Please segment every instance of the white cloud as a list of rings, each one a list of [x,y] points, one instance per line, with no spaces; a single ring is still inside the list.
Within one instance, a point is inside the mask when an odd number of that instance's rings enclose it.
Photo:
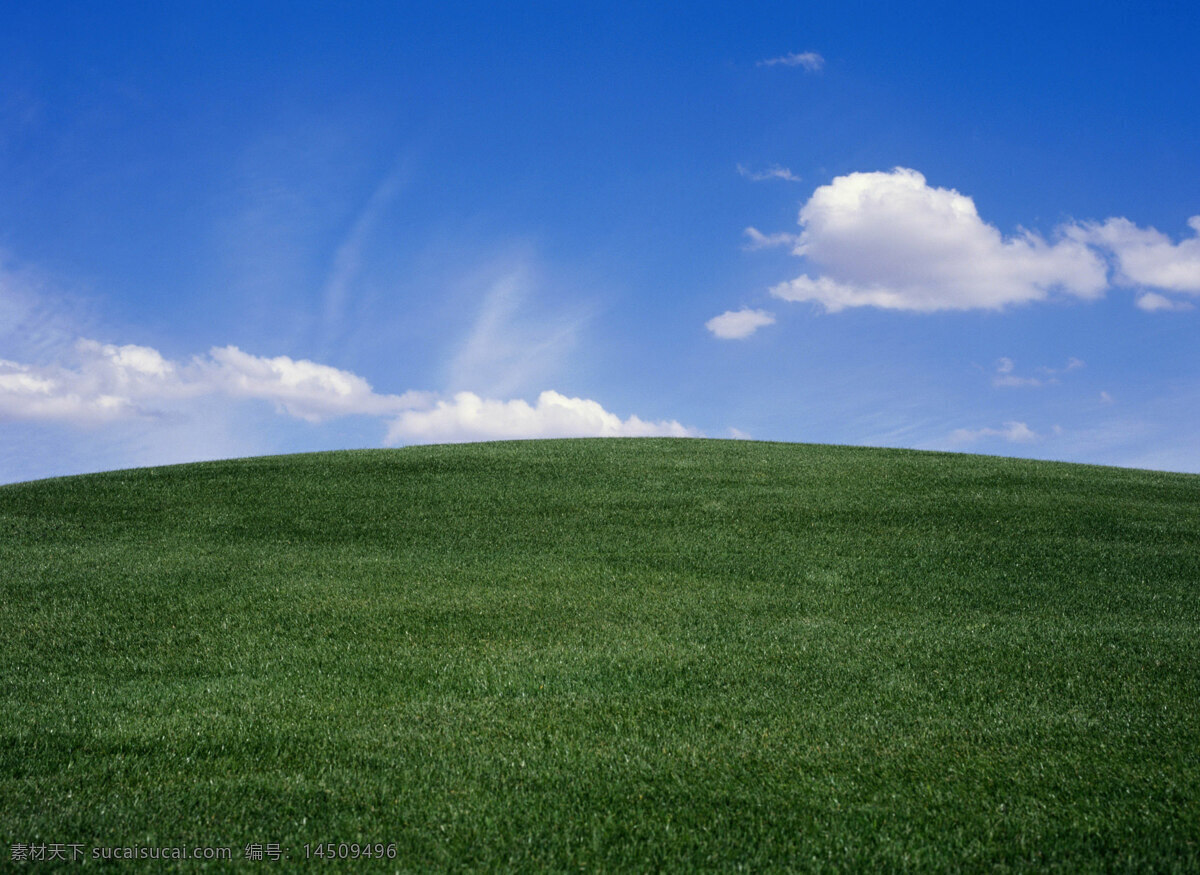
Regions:
[[[320,324],[328,347],[332,338],[338,334],[353,293],[355,284],[361,269],[364,252],[377,225],[401,189],[405,177],[403,168],[398,166],[385,176],[373,191],[335,251],[330,270],[323,291],[323,318]]]
[[[1086,366],[1086,362],[1072,355],[1061,368],[1053,368],[1045,366],[1041,366],[1037,368],[1038,372],[1051,376],[1063,373],[1067,373],[1084,368]]]
[[[1110,404],[1114,403],[1114,400],[1108,391],[1100,391],[1100,399],[1102,403],[1106,404]]]
[[[737,311],[728,311],[705,322],[705,327],[717,337],[723,339],[744,339],[753,334],[758,328],[772,324],[776,321],[774,315],[769,312],[761,310],[744,309]]]
[[[1009,388],[1022,387],[1039,387],[1047,385],[1055,385],[1060,382],[1057,375],[1077,370],[1085,366],[1085,362],[1075,357],[1069,357],[1065,365],[1061,368],[1052,368],[1043,366],[1036,369],[1039,373],[1046,375],[1042,378],[1021,376],[1015,373],[1015,363],[1011,358],[1002,357],[997,360],[995,373],[992,380],[993,386]]]
[[[0,420],[46,420],[88,425],[139,416],[142,401],[149,398],[174,399],[187,393],[187,386],[179,378],[174,365],[166,361],[155,349],[133,345],[118,346],[82,339],[75,344],[76,368],[59,365],[36,366],[9,361],[0,362]]]
[[[0,361],[0,420],[43,420],[93,423],[117,419],[129,414],[131,407],[127,399],[101,392],[97,392],[81,395],[59,380],[34,370],[30,366],[8,361]]]
[[[743,165],[738,163],[737,170],[740,175],[753,181],[765,181],[776,179],[794,182],[802,181],[800,177],[795,175],[787,168],[774,164],[762,171],[752,171]]]
[[[547,308],[529,306],[538,285],[535,266],[529,256],[517,255],[505,259],[470,278],[468,285],[485,287],[471,326],[446,368],[446,383],[450,391],[473,390],[496,396],[509,396],[545,384],[560,368],[587,317],[580,310],[573,314],[547,312]]]
[[[816,301],[821,303],[828,312],[837,312],[847,307],[870,306],[888,309],[939,309],[935,307],[913,307],[908,294],[879,285],[868,288],[841,283],[827,276],[821,276],[814,280],[805,274],[790,281],[776,285],[770,289],[771,294],[783,300],[796,302],[803,301]]]
[[[18,264],[0,249],[0,341],[9,356],[25,356],[41,359],[71,347],[75,339],[94,322],[92,308],[87,301],[62,291],[42,272],[28,265]]]
[[[1189,302],[1175,300],[1154,292],[1143,292],[1136,300],[1136,307],[1148,312],[1175,311],[1193,310],[1193,305]]]
[[[1144,286],[1172,292],[1200,294],[1200,215],[1189,218],[1187,223],[1194,234],[1176,245],[1164,234],[1153,228],[1141,228],[1124,218],[1111,218],[1102,223],[1084,223],[1071,230],[1073,238],[1110,251],[1116,266],[1115,282],[1125,286]],[[1178,307],[1144,306],[1139,298],[1139,305],[1146,309],[1178,309]],[[1159,295],[1154,295],[1152,301],[1168,300]]]
[[[949,437],[950,444],[959,445],[972,443],[984,438],[993,437],[1016,443],[1029,443],[1039,440],[1042,436],[1033,431],[1026,423],[1017,421],[1009,421],[1004,423],[1002,428],[956,429]]]
[[[429,403],[426,394],[409,392],[402,396],[376,394],[361,376],[325,365],[287,357],[263,358],[245,353],[233,346],[214,349],[185,363],[168,361],[154,348],[134,345],[114,345],[81,338],[75,345],[75,365],[36,366],[0,360],[0,420],[44,420],[90,425],[122,419],[156,416],[175,408],[177,401],[213,394],[274,402],[285,413],[312,422],[350,414],[389,416],[407,408]]]
[[[386,443],[464,442],[477,440],[574,437],[661,436],[685,437],[701,435],[675,421],[646,422],[635,415],[623,420],[592,400],[566,397],[552,390],[540,393],[534,406],[521,399],[502,401],[482,398],[470,392],[460,392],[449,401],[438,401],[432,409],[405,411],[390,424]]]
[[[735,427],[729,427],[728,432],[730,439],[737,440],[753,440],[751,434]]]
[[[1039,378],[1029,377],[1023,377],[1011,374],[999,374],[994,377],[992,382],[993,386],[1010,388],[1021,387],[1039,387],[1044,384]]]
[[[1052,242],[1024,228],[1008,238],[980,217],[972,199],[952,189],[929,187],[924,176],[913,169],[897,168],[892,171],[850,173],[816,189],[800,212],[801,235],[766,234],[752,227],[745,230],[748,250],[787,245],[810,264],[810,273],[771,287],[771,293],[784,300],[816,302],[832,313],[855,306],[928,312],[943,310],[998,309],[1044,299],[1057,292],[1087,299],[1100,298],[1110,286],[1109,261],[1113,268],[1112,284],[1141,288],[1136,305],[1147,312],[1190,310],[1194,305],[1162,293],[1200,294],[1200,215],[1187,220],[1193,236],[1176,243],[1154,228],[1141,228],[1124,218],[1060,226]]]
[[[816,189],[799,214],[803,230],[793,251],[821,270],[817,277],[803,276],[771,288],[772,294],[785,300],[819,302],[828,312],[862,306],[929,312],[940,310],[999,309],[1009,305],[1044,299],[1056,289],[1084,298],[1100,297],[1107,285],[1105,263],[1080,240],[1066,236],[1052,244],[1028,230],[1008,239],[980,218],[972,199],[953,190],[931,187],[918,171],[899,167],[891,172],[851,173]]]
[[[823,68],[825,60],[821,55],[815,52],[810,51],[802,53],[790,53],[786,55],[760,61],[757,66],[799,66],[809,72],[818,72]]]
[[[376,394],[365,379],[351,372],[305,360],[294,360],[286,356],[267,358],[245,353],[233,346],[211,349],[208,360],[198,363],[212,388],[232,396],[272,401],[288,414],[314,423],[333,417],[358,414],[384,416],[403,409],[428,403],[426,393],[408,392],[401,396]]]
[[[795,247],[799,241],[799,236],[783,232],[766,235],[752,227],[747,227],[743,232],[745,236],[749,238],[749,242],[743,247],[747,250],[754,250],[782,246]]]
[[[271,358],[252,355],[233,346],[219,347],[185,362],[172,362],[150,347],[131,345],[120,346],[81,339],[76,345],[76,361],[70,365],[37,366],[0,359],[0,421],[54,422],[89,427],[146,419],[176,422],[207,415],[202,412],[218,398],[271,401],[279,412],[313,423],[347,415],[365,415],[389,420],[386,443],[590,436],[700,436],[675,420],[650,422],[633,415],[623,420],[592,400],[567,397],[552,391],[542,392],[534,406],[523,400],[492,400],[465,391],[435,403],[434,394],[412,391],[397,395],[377,394],[364,378],[351,372],[307,360],[280,356]]]

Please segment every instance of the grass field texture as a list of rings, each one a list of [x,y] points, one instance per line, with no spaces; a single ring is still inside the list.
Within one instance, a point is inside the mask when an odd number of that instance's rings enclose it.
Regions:
[[[279,843],[295,868],[318,843],[395,844],[395,858],[355,864],[308,859],[309,867],[337,871],[514,870],[1044,869],[1200,870],[1200,476],[934,453],[732,441],[612,439],[517,442],[314,454],[134,470],[1,487],[0,498],[0,870],[15,843],[230,846],[238,868],[247,843]]]

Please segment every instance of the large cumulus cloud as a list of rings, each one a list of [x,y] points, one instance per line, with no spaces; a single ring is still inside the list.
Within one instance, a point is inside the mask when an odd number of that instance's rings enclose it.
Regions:
[[[648,421],[633,415],[623,419],[596,401],[544,390],[533,405],[522,399],[496,400],[465,392],[440,400],[434,392],[409,391],[399,395],[376,392],[362,375],[305,359],[255,356],[234,346],[217,347],[187,361],[171,361],[150,346],[105,344],[83,338],[74,345],[74,361],[41,366],[0,359],[0,421],[44,421],[93,428],[120,421],[187,415],[202,396],[271,402],[279,413],[313,423],[350,415],[377,417],[387,422],[387,443],[448,442],[487,439],[590,436],[694,436],[700,433],[675,421]]]
[[[1061,232],[1053,242],[1027,230],[1009,238],[981,219],[972,199],[954,190],[930,186],[922,173],[899,167],[891,172],[851,173],[816,189],[799,214],[802,230],[793,249],[815,269],[815,276],[806,274],[771,288],[772,295],[786,300],[817,302],[830,312],[861,306],[918,311],[993,309],[1044,299],[1056,291],[1088,299],[1102,295],[1107,285],[1105,262],[1083,241]]]

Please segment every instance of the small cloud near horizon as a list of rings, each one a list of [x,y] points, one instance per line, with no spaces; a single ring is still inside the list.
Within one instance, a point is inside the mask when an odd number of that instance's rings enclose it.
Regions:
[[[738,311],[727,311],[707,321],[704,326],[716,337],[722,339],[744,339],[752,335],[761,327],[774,324],[776,320],[773,314],[767,311],[746,308]]]
[[[973,443],[982,439],[992,437],[1015,443],[1030,443],[1040,440],[1044,437],[1031,429],[1025,422],[1015,421],[1007,421],[1000,429],[988,427],[974,429],[960,428],[953,431],[947,440],[953,445],[961,445]]]
[[[562,438],[571,437],[700,437],[702,433],[673,420],[652,422],[631,416],[623,420],[592,400],[566,396],[553,391],[544,391],[533,405],[521,399],[502,401],[482,398],[470,392],[459,392],[450,400],[439,400],[431,409],[403,411],[390,425],[385,443],[392,445],[402,443],[465,442],[494,439]]]
[[[1136,300],[1136,306],[1146,312],[1178,312],[1192,310],[1194,306],[1189,302],[1176,300],[1155,292],[1143,292]]]
[[[824,67],[825,59],[818,53],[809,51],[801,53],[791,53],[781,56],[763,60],[758,62],[757,66],[777,66],[800,67],[809,72],[818,72]]]
[[[488,399],[470,392],[457,392],[450,401],[438,399],[438,393],[409,390],[400,395],[377,393],[363,377],[349,371],[303,359],[255,356],[234,346],[216,347],[185,362],[168,360],[150,346],[105,344],[82,338],[74,345],[74,364],[35,365],[0,359],[0,421],[49,422],[88,430],[136,420],[147,422],[202,416],[200,404],[207,397],[270,402],[279,413],[314,424],[346,416],[375,417],[389,422],[385,443],[461,441],[482,439],[593,436],[701,436],[701,432],[673,420],[648,421],[632,415],[623,420],[595,401],[544,390],[532,406],[525,401]]]

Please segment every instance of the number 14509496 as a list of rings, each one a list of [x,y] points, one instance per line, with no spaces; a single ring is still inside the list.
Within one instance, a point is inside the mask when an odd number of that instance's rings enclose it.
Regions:
[[[336,860],[351,859],[355,860],[366,859],[395,859],[397,852],[395,844],[377,843],[373,844],[347,843],[321,843],[303,845],[305,859],[317,859]]]

